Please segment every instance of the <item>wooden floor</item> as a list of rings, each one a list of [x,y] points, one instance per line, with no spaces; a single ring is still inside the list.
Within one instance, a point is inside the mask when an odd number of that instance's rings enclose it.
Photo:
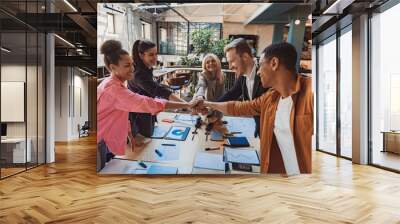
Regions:
[[[323,223],[400,223],[400,175],[368,166],[352,165],[350,161],[341,159],[325,154],[315,152],[313,156],[313,174],[286,178],[278,176],[260,176],[256,177],[242,176],[200,176],[172,177],[98,176],[95,171],[95,139],[91,137],[67,144],[57,144],[55,164],[40,167],[0,181],[0,223],[173,223]]]
[[[376,150],[373,155],[373,160],[374,164],[380,165],[382,166],[392,168],[390,169],[400,170],[400,154],[398,154],[390,152],[383,152]]]

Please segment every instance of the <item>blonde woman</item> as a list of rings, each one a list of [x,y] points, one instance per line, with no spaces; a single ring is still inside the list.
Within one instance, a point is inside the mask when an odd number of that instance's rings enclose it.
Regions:
[[[196,92],[193,99],[200,98],[204,99],[208,101],[217,101],[218,98],[223,95],[225,91],[224,88],[224,77],[221,68],[221,64],[219,58],[214,54],[208,54],[203,58],[202,65],[203,70],[199,77],[198,82],[196,88]]]

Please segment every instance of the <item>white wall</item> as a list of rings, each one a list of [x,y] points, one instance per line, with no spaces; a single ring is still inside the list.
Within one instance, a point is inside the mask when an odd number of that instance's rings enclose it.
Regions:
[[[1,81],[11,81],[26,82],[25,78],[26,72],[26,68],[29,74],[36,73],[36,67],[31,66],[25,67],[25,65],[11,64],[6,64],[1,66]],[[25,137],[25,122],[7,122],[7,137]],[[27,102],[28,106],[34,107],[36,108],[36,88],[28,88],[27,97]],[[27,118],[28,122],[35,121],[36,123],[36,114],[27,113]],[[36,80],[34,83],[30,83],[34,80],[29,80],[29,85],[36,85]],[[9,108],[1,108],[1,110],[6,110]],[[28,105],[32,102],[35,102],[33,105]],[[28,128],[32,126],[33,125],[28,125]],[[29,134],[29,129],[28,132]]]
[[[88,122],[88,78],[83,75],[85,74],[75,68],[69,67],[56,67],[56,80],[55,87],[56,85],[55,98],[55,125],[56,123],[55,141],[67,141],[79,138],[78,128],[78,124],[82,126],[86,120]],[[80,112],[80,108],[81,106],[81,114]]]
[[[131,8],[129,4],[120,3],[116,4],[109,4],[99,3],[97,12],[97,47],[98,51],[97,58],[97,63],[98,67],[104,66],[103,56],[100,52],[100,46],[107,40],[113,39],[121,41],[122,46],[126,51],[131,52],[134,41],[141,38],[142,35],[141,30],[141,23],[139,17],[136,13],[132,12]],[[114,21],[115,33],[111,33],[107,32],[107,27],[111,24],[108,24],[107,17],[107,13],[114,15]],[[123,12],[123,13],[104,7],[107,5],[116,9]],[[155,39],[155,28],[155,22],[151,33]]]
[[[256,35],[258,36],[257,51],[257,55],[259,56],[266,46],[267,46],[272,43],[273,32],[274,26],[272,25],[245,25],[242,23],[223,22],[223,37],[228,39],[229,35]]]

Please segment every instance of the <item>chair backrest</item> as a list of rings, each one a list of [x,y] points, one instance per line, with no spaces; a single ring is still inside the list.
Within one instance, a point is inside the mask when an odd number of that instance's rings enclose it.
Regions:
[[[83,124],[82,129],[89,129],[90,127],[90,125],[89,121],[85,121],[84,126]]]
[[[185,84],[186,77],[172,77],[174,78],[169,78],[167,81],[168,84],[174,86],[181,86]]]

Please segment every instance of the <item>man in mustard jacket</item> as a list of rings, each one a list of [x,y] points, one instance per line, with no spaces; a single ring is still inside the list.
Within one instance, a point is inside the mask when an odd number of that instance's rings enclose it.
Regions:
[[[313,129],[313,104],[312,81],[311,77],[307,77],[297,73],[296,67],[297,57],[297,52],[293,45],[284,42],[273,44],[264,49],[260,62],[260,67],[257,73],[261,78],[261,81],[264,88],[272,88],[260,97],[253,100],[243,102],[233,101],[221,103],[209,102],[204,102],[204,106],[218,110],[228,115],[238,116],[249,115],[260,115],[260,131],[261,173],[281,173],[289,175],[293,175],[301,173],[311,173],[311,149]]]

